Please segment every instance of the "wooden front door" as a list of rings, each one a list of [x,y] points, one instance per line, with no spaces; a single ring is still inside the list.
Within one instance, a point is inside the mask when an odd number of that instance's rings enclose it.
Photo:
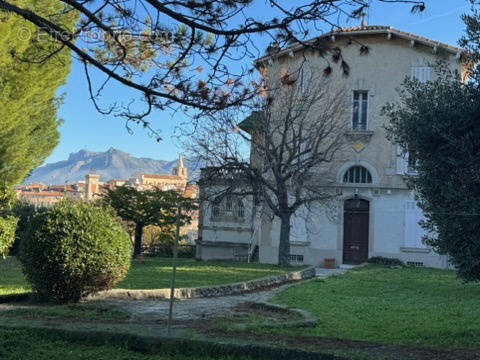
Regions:
[[[369,226],[369,202],[362,199],[349,199],[344,202],[344,232],[343,255],[343,264],[359,264],[368,260],[368,248]]]

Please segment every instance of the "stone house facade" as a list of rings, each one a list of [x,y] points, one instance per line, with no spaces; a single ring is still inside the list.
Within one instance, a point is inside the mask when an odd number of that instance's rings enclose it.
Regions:
[[[335,259],[336,265],[361,263],[374,256],[398,258],[413,265],[443,268],[448,266],[448,259],[422,244],[423,230],[418,222],[424,217],[416,203],[414,194],[405,186],[404,175],[413,175],[407,154],[387,139],[384,127],[387,120],[380,112],[385,103],[398,101],[397,90],[407,76],[423,81],[433,80],[436,75],[432,66],[440,57],[452,69],[463,75],[466,70],[461,61],[462,50],[458,48],[384,26],[363,26],[358,28],[341,29],[321,36],[320,39],[340,48],[343,57],[351,69],[348,77],[335,70],[331,73],[329,81],[336,86],[344,88],[349,108],[345,117],[348,129],[345,133],[347,148],[328,169],[328,176],[318,177],[318,184],[338,196],[331,207],[322,206],[299,209],[291,222],[291,263],[322,265],[325,259]],[[260,215],[257,207],[252,206],[252,199],[227,199],[217,206],[205,203],[201,206],[197,259],[248,259],[257,250],[260,263],[274,263],[278,262],[279,218]],[[302,61],[303,72],[311,76],[322,73],[325,63],[323,59],[299,44],[277,53],[278,61],[288,69],[297,68]],[[368,46],[368,54],[360,55],[360,46]],[[269,57],[257,60],[268,67]],[[200,194],[205,190],[200,185]],[[217,186],[223,186],[220,180]]]

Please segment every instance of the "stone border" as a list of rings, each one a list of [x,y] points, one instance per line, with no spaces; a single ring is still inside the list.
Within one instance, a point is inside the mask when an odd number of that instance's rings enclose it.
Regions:
[[[187,299],[196,298],[215,297],[235,295],[261,290],[266,288],[275,287],[288,283],[314,278],[315,276],[315,267],[309,267],[305,269],[284,274],[257,279],[231,284],[208,287],[186,288],[176,288],[173,296],[177,299]],[[89,296],[88,299],[99,300],[107,299],[128,300],[162,300],[170,298],[170,289],[164,289],[139,290],[131,289],[114,289],[100,292]]]

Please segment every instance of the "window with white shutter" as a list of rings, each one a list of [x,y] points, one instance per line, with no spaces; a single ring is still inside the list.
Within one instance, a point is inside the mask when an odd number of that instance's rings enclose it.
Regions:
[[[428,66],[415,66],[411,68],[411,75],[412,79],[416,79],[423,83],[431,80],[431,68]]]
[[[405,175],[408,171],[408,159],[407,154],[403,149],[401,146],[397,145],[396,150],[396,173],[400,175]]]
[[[300,82],[299,87],[300,85],[300,91],[303,96],[309,96],[312,90],[312,75],[313,77],[311,65],[307,63],[304,63],[301,68],[299,76]]]
[[[418,207],[415,201],[407,201],[405,205],[405,221],[404,246],[407,248],[426,248],[425,244],[423,244],[422,239],[425,234],[425,230],[421,227],[419,223],[423,220],[425,220],[422,210]]]
[[[401,146],[397,145],[396,152],[396,173],[400,175],[404,175],[407,174],[412,175],[416,175],[415,164],[415,159],[410,157],[408,152],[404,150]]]

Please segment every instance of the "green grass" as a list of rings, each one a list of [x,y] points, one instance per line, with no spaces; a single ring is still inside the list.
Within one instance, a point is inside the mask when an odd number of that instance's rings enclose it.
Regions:
[[[21,294],[29,292],[30,288],[22,272],[21,266],[18,260],[13,257],[9,257],[3,260],[0,256],[0,296],[4,295]]]
[[[294,267],[282,268],[272,265],[240,263],[236,262],[199,262],[192,259],[178,259],[176,287],[191,287],[220,285],[243,281],[280,274],[299,269]],[[170,287],[172,268],[172,260],[165,258],[146,258],[143,264],[133,260],[132,265],[126,278],[118,284],[116,288],[135,289],[154,289]],[[4,260],[0,259],[0,295],[21,294],[31,291],[21,270],[21,266],[16,258],[11,257]]]
[[[193,359],[189,356],[160,354],[145,354],[127,349],[129,348],[113,345],[91,345],[87,343],[58,340],[42,335],[41,330],[6,329],[0,327],[0,359],[5,360],[102,360],[183,360]],[[211,360],[207,357],[195,357],[196,360]]]
[[[289,288],[275,297],[274,302],[309,311],[319,318],[316,329],[304,329],[288,332],[292,334],[369,341],[392,344],[403,344],[455,348],[480,349],[480,284],[465,284],[456,278],[456,274],[452,271],[421,268],[410,268],[394,269],[378,266],[367,266],[324,281],[317,280]]]
[[[114,321],[122,321],[127,320],[131,317],[129,314],[113,307],[114,306],[106,306],[93,303],[88,303],[84,304],[49,305],[39,306],[28,306],[18,307],[1,313],[1,316],[10,317],[21,317],[27,319],[50,319],[73,320],[90,322],[101,321],[105,322]]]
[[[253,264],[233,262],[203,262],[192,259],[178,259],[177,268],[176,286],[179,288],[184,287],[195,287],[227,284],[281,274],[286,272],[295,270],[297,268],[280,268],[277,266],[261,264]],[[170,287],[172,270],[172,260],[164,258],[146,258],[143,264],[134,261],[126,279],[118,284],[116,288],[137,289],[147,289],[166,288]]]

